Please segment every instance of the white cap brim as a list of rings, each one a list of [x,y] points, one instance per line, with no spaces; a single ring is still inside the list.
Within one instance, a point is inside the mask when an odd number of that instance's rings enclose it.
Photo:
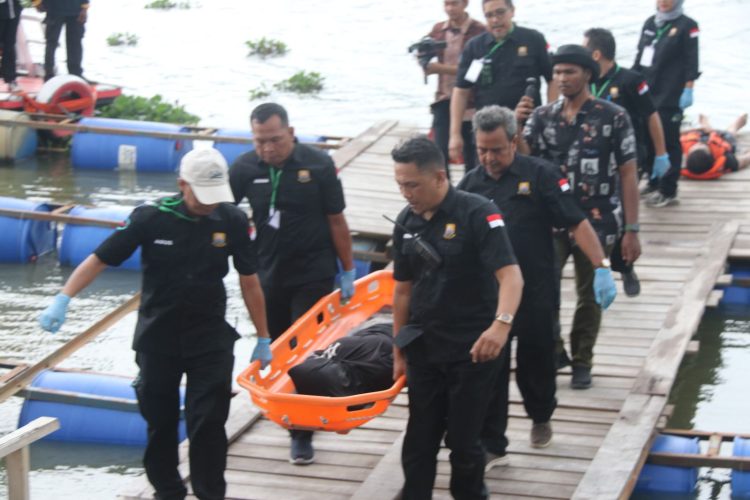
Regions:
[[[231,203],[235,201],[229,185],[224,183],[212,186],[199,186],[188,183],[190,186],[195,196],[201,204],[210,205],[225,202]]]

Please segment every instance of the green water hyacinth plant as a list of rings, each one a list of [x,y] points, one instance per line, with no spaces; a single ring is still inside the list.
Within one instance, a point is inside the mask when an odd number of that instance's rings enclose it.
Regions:
[[[131,33],[127,33],[117,32],[119,33],[114,33],[107,38],[107,42],[109,46],[133,46],[137,45],[139,39],[137,35]]]
[[[138,96],[119,96],[109,105],[101,109],[98,116],[112,118],[180,124],[193,125],[200,121],[200,117],[187,112],[184,107],[176,102],[172,104],[164,101],[161,95],[156,95],[150,98]]]
[[[252,56],[256,55],[263,58],[281,56],[286,54],[290,50],[284,42],[277,40],[264,37],[257,40],[251,40],[244,42],[249,49],[248,56]]]
[[[324,87],[324,82],[325,78],[321,76],[321,74],[313,71],[307,72],[303,70],[296,73],[289,78],[273,85],[275,89],[300,94],[312,94],[320,92]]]
[[[145,5],[145,8],[150,9],[155,9],[168,10],[176,8],[187,9],[191,7],[189,2],[182,2],[178,3],[167,0],[155,0],[150,3]]]

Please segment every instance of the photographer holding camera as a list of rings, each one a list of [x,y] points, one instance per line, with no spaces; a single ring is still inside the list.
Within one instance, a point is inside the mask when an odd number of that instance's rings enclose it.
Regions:
[[[438,60],[422,65],[425,75],[438,74],[438,82],[435,100],[431,105],[431,111],[433,115],[433,127],[434,140],[446,160],[446,171],[448,167],[448,148],[450,125],[450,100],[455,82],[460,55],[467,41],[486,31],[483,24],[471,18],[467,12],[468,0],[443,0],[444,9],[449,19],[435,24],[428,36],[419,43],[419,50],[423,50],[440,42],[445,42],[445,48],[434,52]],[[463,156],[466,172],[473,167],[475,154],[471,137],[471,120],[474,110],[470,101],[463,116],[462,131],[464,142]],[[423,62],[430,52],[418,52],[417,55]],[[424,43],[430,38],[434,43]],[[426,61],[432,59],[431,55]]]

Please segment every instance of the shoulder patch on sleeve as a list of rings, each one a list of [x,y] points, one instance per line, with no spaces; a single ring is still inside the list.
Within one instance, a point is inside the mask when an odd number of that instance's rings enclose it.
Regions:
[[[566,192],[570,190],[570,185],[567,179],[566,178],[562,178],[558,180],[558,184],[562,192]]]
[[[502,215],[498,213],[487,215],[486,219],[490,228],[504,227],[505,225]]]

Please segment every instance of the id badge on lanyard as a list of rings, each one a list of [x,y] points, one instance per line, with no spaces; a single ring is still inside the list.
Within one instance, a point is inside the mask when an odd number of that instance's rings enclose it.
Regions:
[[[642,52],[640,60],[640,66],[645,67],[650,67],[652,66],[655,53],[655,46],[656,40],[652,44],[645,47]]]
[[[484,60],[480,59],[473,60],[464,77],[466,81],[472,83],[476,83],[477,79],[478,79],[483,67],[483,61]]]

